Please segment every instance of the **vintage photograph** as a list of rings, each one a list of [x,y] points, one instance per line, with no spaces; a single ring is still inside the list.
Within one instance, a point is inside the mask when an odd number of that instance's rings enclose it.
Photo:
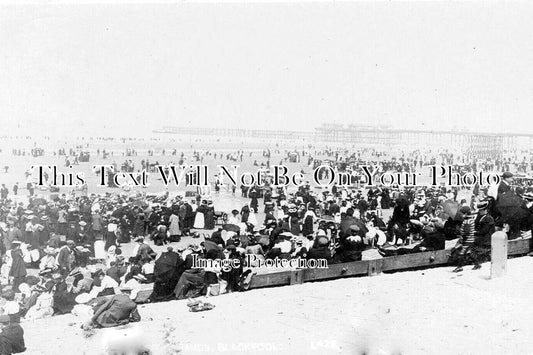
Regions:
[[[512,1],[188,2],[24,2],[0,2],[0,355],[24,353],[33,355],[346,354],[352,355],[471,354],[533,354],[533,312],[530,308],[533,286],[533,85],[533,3]]]

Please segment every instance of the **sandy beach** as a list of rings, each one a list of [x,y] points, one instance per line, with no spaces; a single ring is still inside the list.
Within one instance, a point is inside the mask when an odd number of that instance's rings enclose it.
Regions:
[[[217,307],[210,311],[198,313],[189,312],[185,300],[138,306],[143,320],[137,324],[130,324],[126,328],[140,327],[153,354],[264,354],[268,353],[291,354],[529,354],[533,342],[529,335],[533,330],[533,311],[529,305],[533,278],[531,258],[524,257],[508,260],[508,273],[504,278],[490,280],[490,263],[485,263],[480,271],[472,271],[468,267],[463,273],[454,274],[451,267],[379,275],[374,277],[352,278],[236,293],[210,298]],[[101,354],[102,340],[108,330],[97,330],[95,334],[86,339],[80,325],[82,320],[72,314],[22,323],[26,333],[28,354],[73,354]]]

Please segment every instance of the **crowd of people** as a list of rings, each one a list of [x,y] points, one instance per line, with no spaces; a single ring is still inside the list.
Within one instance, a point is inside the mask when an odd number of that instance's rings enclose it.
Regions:
[[[8,324],[9,341],[4,341],[0,333],[0,346],[11,346],[13,352],[25,348],[20,320],[43,318],[71,312],[88,318],[87,327],[108,327],[141,320],[136,303],[192,298],[246,290],[257,265],[245,263],[251,253],[255,260],[324,259],[330,264],[360,261],[371,250],[385,256],[445,249],[448,242],[456,244],[451,249],[451,262],[456,264],[455,272],[461,272],[465,265],[472,264],[476,270],[490,257],[490,239],[495,230],[506,230],[510,239],[518,238],[533,225],[533,194],[528,186],[513,187],[513,175],[505,172],[496,193],[484,188],[464,191],[456,187],[405,187],[401,186],[361,188],[356,184],[350,187],[333,185],[324,189],[317,189],[307,184],[292,192],[280,187],[264,186],[241,187],[243,204],[230,211],[217,211],[211,196],[198,194],[192,199],[184,196],[154,195],[138,192],[127,195],[113,192],[78,196],[63,194],[46,198],[32,194],[27,202],[18,202],[17,196],[2,185],[0,204],[0,252],[2,256],[0,279],[2,300],[0,322]],[[386,160],[381,165],[390,170],[409,171],[432,160],[415,158]],[[321,151],[337,169],[357,168],[358,155],[344,156],[332,151]],[[199,267],[194,262],[199,259],[212,260],[241,260],[237,268]],[[319,160],[302,151],[298,159],[307,158],[310,167]],[[506,168],[505,162],[495,162],[501,168]],[[262,156],[270,160],[270,151]],[[477,169],[478,161],[468,169]]]

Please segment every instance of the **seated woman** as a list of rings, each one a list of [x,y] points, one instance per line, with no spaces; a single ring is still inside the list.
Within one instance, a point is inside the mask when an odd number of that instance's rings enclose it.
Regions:
[[[295,248],[292,254],[291,254],[293,258],[301,258],[305,259],[307,256],[307,252],[308,252],[306,244],[304,239],[301,237],[297,237],[294,242],[295,244]]]
[[[47,246],[43,251],[45,255],[41,258],[39,266],[39,270],[42,271],[46,269],[56,269],[56,259],[57,249]]]
[[[89,292],[93,283],[92,273],[90,271],[87,267],[85,262],[81,262],[78,267],[71,271],[71,272],[67,278],[67,283],[71,285],[71,291],[76,295],[82,293]]]
[[[261,260],[265,258],[264,253],[262,245],[258,243],[256,237],[250,237],[248,245],[245,249],[245,254],[252,254],[256,256],[256,259],[253,260]],[[258,266],[256,265],[246,265],[249,266]]]
[[[33,289],[29,290],[30,294],[25,297],[23,301],[21,316],[26,320],[40,319],[52,316],[54,312],[53,307],[53,297],[51,293],[38,287],[33,287]]]
[[[66,281],[61,277],[60,273],[57,272],[53,274],[54,283],[55,283],[53,295],[53,302],[54,314],[63,314],[70,313],[73,308],[75,304],[75,296],[72,291],[69,291],[69,287]]]
[[[312,247],[309,250],[307,254],[307,259],[326,259],[329,265],[332,261],[332,257],[331,252],[329,248],[329,242],[326,236],[319,236]]]
[[[92,289],[90,293],[93,298],[115,294],[115,289],[119,286],[117,282],[111,277],[105,274],[104,270],[99,270],[93,274],[93,285]]]
[[[116,262],[117,254],[116,255],[117,248],[115,245],[111,245],[107,251],[106,258],[105,263],[106,261],[106,266],[107,268],[111,267],[111,263],[114,262]]]
[[[4,354],[8,355],[25,352],[26,350],[24,339],[24,332],[22,328],[19,323],[13,320],[7,315],[2,315],[0,318],[0,324],[1,328],[0,337],[0,354]]]
[[[94,307],[94,314],[91,320],[92,326],[102,328],[114,327],[127,324],[131,322],[140,322],[141,317],[137,309],[137,304],[131,300],[129,296],[125,294],[117,294],[110,298],[100,298]]]
[[[141,269],[141,273],[145,280],[144,284],[145,283],[150,283],[154,282],[154,271],[155,263],[153,259],[149,258],[145,258],[141,260],[142,265]]]
[[[275,259],[273,258],[278,257],[281,259],[290,259],[293,248],[291,241],[290,241],[294,236],[289,232],[282,232],[278,237],[272,249],[267,253],[266,258],[270,258]]]
[[[387,239],[386,235],[382,230],[375,227],[373,221],[369,221],[367,224],[368,231],[365,235],[364,239],[366,244],[372,247],[379,246],[383,245],[386,241]]]
[[[207,285],[206,296],[214,295],[218,295],[220,291],[219,284],[219,276],[221,272],[221,266],[209,266],[204,268],[205,274],[204,280]],[[225,258],[225,256],[222,250],[216,249],[211,249],[206,252],[206,259],[213,260],[217,260],[217,259],[221,260]]]
[[[154,242],[155,245],[160,246],[168,243],[168,234],[166,225],[162,224],[159,224],[156,229],[153,233],[151,238]]]
[[[6,301],[2,308],[2,313],[10,316],[18,321],[20,317],[21,308],[19,302],[15,300],[15,291],[9,289],[2,292],[1,297]],[[21,286],[26,285],[24,282]]]
[[[153,292],[150,298],[153,302],[168,300],[173,296],[173,291],[184,269],[184,261],[178,253],[174,251],[172,247],[167,247],[167,251],[162,253],[160,257],[155,261],[154,270],[154,281]]]
[[[224,251],[225,259],[236,259],[240,260],[237,268],[233,268],[233,267],[228,270],[223,269],[221,274],[221,278],[227,282],[227,286],[226,291],[229,292],[238,291],[239,289],[240,278],[243,272],[243,267],[244,261],[241,253],[232,245],[228,245]]]
[[[355,261],[360,261],[362,258],[362,252],[365,248],[361,229],[356,225],[351,225],[349,233],[339,232],[340,238],[340,244],[335,253],[334,258],[334,263],[341,263]]]
[[[404,223],[394,223],[389,230],[390,244],[395,245],[404,245],[408,238],[410,233],[408,227],[408,223],[402,224]]]
[[[179,300],[182,299],[201,296],[205,294],[207,289],[207,285],[205,279],[205,273],[204,269],[200,268],[191,268],[183,272],[174,290],[175,297]]]
[[[437,218],[427,222],[424,221],[424,225],[420,233],[422,241],[419,245],[418,251],[435,250],[441,250],[445,249],[446,237],[444,233],[444,222]]]

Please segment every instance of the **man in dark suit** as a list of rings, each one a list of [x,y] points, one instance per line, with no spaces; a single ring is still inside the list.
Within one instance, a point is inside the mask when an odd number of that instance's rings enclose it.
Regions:
[[[506,207],[502,206],[507,206],[520,204],[521,199],[517,195],[513,189],[511,185],[513,178],[513,174],[509,172],[502,173],[502,180],[498,187],[497,194],[496,203],[497,215],[493,216],[495,221],[499,221],[504,215],[509,214],[503,211]],[[509,216],[503,219],[505,223],[509,223],[509,227],[508,238],[510,240],[518,238],[520,235],[520,227],[519,223],[513,222],[514,223],[508,222]]]
[[[526,205],[526,207],[530,214],[528,220],[530,227],[532,238],[530,238],[530,251],[527,256],[533,256],[533,192],[527,192],[522,196],[525,201]]]
[[[510,191],[512,191],[511,185],[513,176],[513,174],[509,172],[505,172],[502,176],[502,180],[498,187],[497,195],[497,199],[499,199],[500,195],[504,194]]]
[[[473,271],[481,268],[480,264],[490,258],[491,246],[491,237],[495,230],[495,222],[494,220],[487,210],[489,204],[488,201],[482,201],[477,205],[478,211],[477,217],[474,222],[475,229],[474,236],[474,241],[471,252],[474,265]]]

